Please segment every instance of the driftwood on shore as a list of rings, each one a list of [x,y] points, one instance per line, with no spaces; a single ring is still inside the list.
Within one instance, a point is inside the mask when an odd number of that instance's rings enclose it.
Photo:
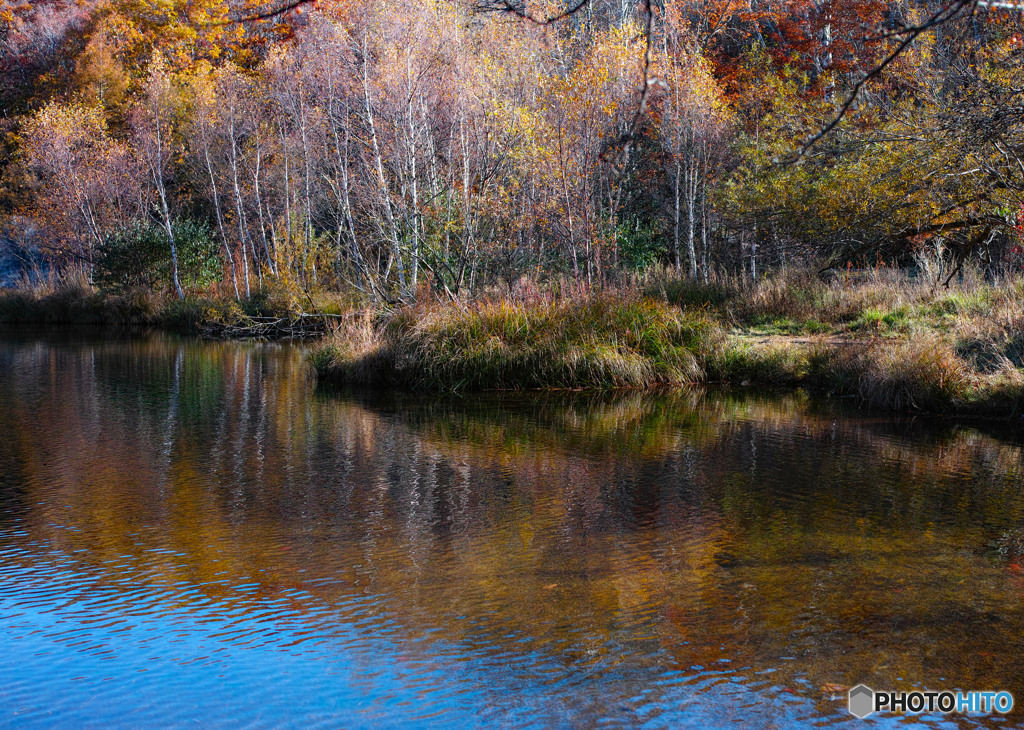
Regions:
[[[313,314],[301,313],[282,317],[247,316],[243,319],[229,322],[221,321],[200,322],[196,327],[200,336],[219,339],[309,339],[321,337],[327,332],[330,322],[348,319],[352,314]]]

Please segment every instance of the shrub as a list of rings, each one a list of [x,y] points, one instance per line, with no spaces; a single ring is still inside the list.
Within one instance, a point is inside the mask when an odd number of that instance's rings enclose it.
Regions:
[[[619,257],[621,261],[627,268],[637,271],[642,271],[651,267],[664,257],[667,251],[663,238],[650,226],[643,225],[638,221],[634,220],[626,222],[619,226],[618,231]]]
[[[161,234],[160,229],[136,222],[130,226],[106,236],[96,251],[95,283],[104,291],[116,293],[140,289],[154,289],[159,283],[166,284],[161,279],[165,256],[169,262],[170,251],[165,234]]]
[[[220,256],[220,250],[209,227],[204,223],[189,219],[175,221],[172,227],[178,251],[179,265],[179,276],[182,286],[187,290],[199,290],[207,288],[219,280],[222,272],[222,262]],[[168,267],[169,265],[169,243],[168,245]]]
[[[173,275],[170,243],[165,230],[160,226],[137,223],[108,235],[97,249],[95,281],[104,292],[119,293],[141,289],[166,289],[172,287]],[[207,225],[188,219],[175,221],[172,226],[179,259],[179,279],[184,289],[193,291],[207,288],[221,277],[221,264],[219,250]]]

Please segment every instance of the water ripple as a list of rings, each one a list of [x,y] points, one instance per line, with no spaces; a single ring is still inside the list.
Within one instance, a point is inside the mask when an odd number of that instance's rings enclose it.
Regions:
[[[846,720],[842,691],[851,684],[995,687],[1024,691],[1024,582],[1016,562],[994,557],[986,544],[1024,524],[1021,447],[1012,435],[864,417],[835,405],[746,395],[480,396],[452,399],[329,395],[312,390],[296,348],[153,339],[56,345],[0,342],[0,420],[12,429],[0,446],[0,723],[22,726],[471,727],[668,727],[828,725]],[[942,727],[942,718],[919,717],[918,724]]]

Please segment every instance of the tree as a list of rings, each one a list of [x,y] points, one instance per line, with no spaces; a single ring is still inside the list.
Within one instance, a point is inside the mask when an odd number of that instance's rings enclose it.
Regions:
[[[57,234],[56,253],[71,256],[87,263],[91,263],[93,247],[102,241],[106,230],[134,214],[137,208],[138,190],[127,148],[109,137],[103,115],[98,109],[80,104],[61,104],[51,101],[26,123],[20,135],[26,168],[33,177],[38,211]]]
[[[171,149],[175,132],[175,119],[180,102],[173,78],[161,53],[155,52],[149,66],[149,77],[147,81],[143,100],[133,111],[132,121],[133,141],[142,166],[147,172],[156,194],[158,207],[157,215],[166,233],[170,248],[172,267],[172,280],[179,299],[185,299],[185,293],[180,281],[178,252],[168,190],[167,179],[172,159]]]
[[[685,238],[690,277],[697,278],[699,264],[706,279],[708,275],[708,186],[723,153],[730,125],[730,111],[722,90],[706,59],[701,55],[697,39],[678,17],[670,16],[656,65],[656,70],[665,87],[655,103],[656,128],[665,154],[672,188],[672,256],[677,272],[681,272],[681,239]],[[702,252],[699,257],[696,244],[699,228]]]

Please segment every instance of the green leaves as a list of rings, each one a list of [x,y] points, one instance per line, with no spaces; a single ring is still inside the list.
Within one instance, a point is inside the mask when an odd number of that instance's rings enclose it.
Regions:
[[[140,289],[169,289],[172,281],[170,244],[163,226],[136,223],[105,237],[97,252],[95,281],[105,291],[119,293]],[[208,226],[193,220],[186,219],[174,222],[172,226],[179,257],[179,275],[183,288],[194,291],[207,288],[220,278],[222,265],[217,245]]]
[[[639,220],[629,219],[620,224],[618,228],[618,236],[620,260],[626,267],[638,271],[642,271],[649,268],[659,262],[667,253],[666,239],[660,235],[652,225],[642,225]]]

